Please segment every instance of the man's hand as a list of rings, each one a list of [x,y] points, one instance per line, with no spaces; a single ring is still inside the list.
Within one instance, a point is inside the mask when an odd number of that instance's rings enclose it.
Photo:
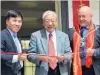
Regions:
[[[94,54],[94,50],[90,48],[89,47],[86,51],[86,55],[91,56]]]
[[[49,62],[51,58],[48,56],[39,56],[40,60],[44,62]]]
[[[23,60],[27,58],[28,57],[26,56],[30,54],[22,53],[18,55],[18,60],[25,61]]]
[[[64,60],[64,56],[63,55],[59,55],[56,57],[58,61],[63,61]]]

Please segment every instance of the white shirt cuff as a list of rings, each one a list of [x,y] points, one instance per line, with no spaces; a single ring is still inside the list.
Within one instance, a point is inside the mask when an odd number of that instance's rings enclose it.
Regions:
[[[18,55],[13,55],[13,58],[12,63],[18,62]]]

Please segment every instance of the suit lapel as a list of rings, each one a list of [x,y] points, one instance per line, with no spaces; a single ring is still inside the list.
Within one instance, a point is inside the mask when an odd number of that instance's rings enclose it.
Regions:
[[[11,35],[9,31],[7,30],[9,29],[5,29],[10,41],[11,41],[11,43],[13,46],[15,52],[17,52],[17,48]]]
[[[43,28],[41,31],[40,29],[41,37],[41,43],[43,47],[43,49],[47,55],[48,53],[48,44],[46,32]]]

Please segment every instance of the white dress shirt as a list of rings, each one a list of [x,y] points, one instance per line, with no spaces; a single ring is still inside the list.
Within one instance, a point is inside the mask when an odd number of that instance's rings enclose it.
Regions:
[[[52,39],[54,44],[56,54],[57,56],[57,49],[56,38],[56,34],[55,30],[51,33],[50,33],[47,31],[46,30],[47,38],[48,42],[49,40],[49,34],[53,34],[52,35]]]

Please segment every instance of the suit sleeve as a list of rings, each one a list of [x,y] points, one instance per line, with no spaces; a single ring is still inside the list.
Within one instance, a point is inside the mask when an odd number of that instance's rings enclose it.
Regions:
[[[29,45],[29,48],[27,52],[28,53],[33,54],[37,54],[37,44],[36,40],[37,42],[36,38],[37,39],[35,35],[33,34],[32,33],[31,38]],[[29,55],[28,58],[29,61],[33,63],[34,63],[39,66],[40,62],[40,61],[39,57],[35,56],[33,56]]]
[[[99,27],[96,34],[97,38],[96,40],[96,44],[98,44],[98,48],[94,49],[94,55],[92,55],[96,58],[100,58],[100,25]]]
[[[65,59],[64,60],[64,64],[68,65],[67,66],[67,68],[69,75],[70,75],[70,71],[72,59],[72,51],[70,45],[70,43],[68,35],[66,35],[64,43],[64,47],[65,51],[64,57]]]
[[[0,49],[1,52],[5,52],[6,54],[7,51],[7,47],[8,49],[7,44],[7,42],[3,36],[1,34],[1,51]],[[5,54],[1,54],[1,60],[7,62],[12,63],[13,55]]]
[[[63,62],[67,63],[65,62],[70,62],[72,58],[72,51],[70,45],[70,43],[68,35],[66,35],[64,43],[64,48],[65,54],[64,55],[65,61]]]

